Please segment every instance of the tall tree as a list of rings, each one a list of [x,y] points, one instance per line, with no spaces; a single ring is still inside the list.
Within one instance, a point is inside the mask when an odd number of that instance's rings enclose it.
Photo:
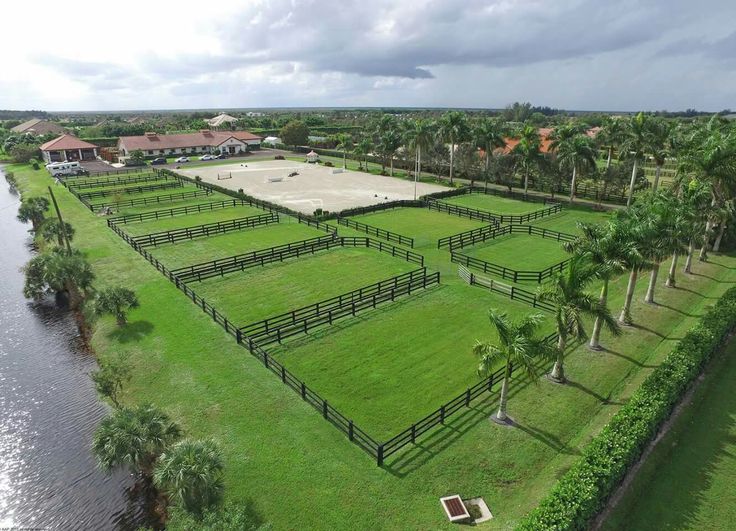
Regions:
[[[485,176],[485,187],[487,188],[488,181],[487,176],[490,174],[491,162],[494,150],[506,147],[506,140],[503,128],[501,122],[495,119],[481,119],[473,128],[472,133],[472,137],[476,146],[484,150]]]
[[[365,171],[368,171],[368,163],[367,158],[373,149],[373,144],[370,138],[366,136],[364,137],[355,145],[354,154],[360,157],[361,155],[363,158],[363,162],[365,165]]]
[[[646,258],[648,252],[646,247],[650,239],[650,233],[651,227],[647,215],[646,206],[641,206],[630,210],[617,212],[616,221],[623,238],[628,242],[630,251],[625,256],[625,265],[629,272],[629,277],[623,306],[618,319],[619,325],[632,324],[631,309],[634,293],[640,272],[648,266]]]
[[[61,222],[56,218],[50,218],[45,220],[41,226],[40,234],[43,240],[47,242],[56,240],[59,247],[64,247],[65,243],[65,238],[70,241],[72,240],[75,232],[73,226],[66,222]]]
[[[17,215],[18,220],[24,223],[31,222],[33,231],[36,231],[40,228],[45,219],[45,215],[49,208],[50,203],[48,199],[44,197],[39,196],[35,197],[32,197],[22,202]]]
[[[139,473],[146,478],[152,477],[156,460],[170,445],[180,438],[181,430],[177,424],[171,420],[167,414],[151,405],[144,405],[134,408],[123,407],[114,411],[102,420],[93,437],[92,449],[101,468],[108,471],[120,467],[128,467],[132,472]]]
[[[466,115],[458,111],[448,111],[439,119],[438,126],[438,134],[442,139],[450,144],[450,155],[449,176],[450,184],[453,185],[455,149],[457,144],[467,140],[470,132]]]
[[[69,306],[72,310],[78,309],[84,299],[91,291],[94,274],[89,263],[81,252],[74,250],[70,253],[60,247],[34,256],[24,267],[25,275],[24,296],[38,300],[50,293],[67,293]]]
[[[585,290],[596,277],[596,272],[584,256],[573,256],[566,269],[557,273],[544,285],[538,291],[539,300],[553,304],[558,338],[556,360],[549,377],[553,381],[563,384],[566,380],[564,370],[564,358],[566,348],[570,339],[579,340],[587,339],[584,323],[584,317],[600,318],[602,325],[615,335],[620,334],[620,329],[607,306],[602,304],[592,295]]]
[[[574,200],[576,185],[576,181],[579,170],[595,168],[595,160],[596,154],[592,140],[586,135],[577,133],[570,136],[563,137],[558,141],[554,141],[552,145],[555,152],[558,163],[572,169],[570,197],[569,197],[571,204]]]
[[[104,288],[96,294],[94,302],[94,311],[97,316],[109,314],[115,317],[118,326],[124,326],[127,321],[127,311],[139,307],[139,302],[135,292],[127,288],[120,286]]]
[[[545,341],[536,335],[543,318],[540,314],[529,315],[516,322],[511,320],[506,313],[491,309],[489,313],[489,318],[498,338],[498,343],[477,341],[473,349],[474,354],[480,358],[478,373],[482,376],[489,376],[499,365],[503,363],[504,373],[499,402],[499,408],[495,417],[497,421],[507,421],[507,411],[508,393],[512,369],[524,373],[532,382],[537,382],[539,377],[539,358],[550,358],[553,351]]]
[[[431,121],[424,119],[408,121],[404,131],[404,140],[408,148],[414,151],[415,155],[414,181],[415,183],[415,200],[416,198],[416,183],[421,176],[422,164],[422,152],[428,150],[431,145],[433,138],[434,125]]]
[[[596,137],[596,142],[601,146],[605,148],[607,152],[606,171],[611,167],[613,154],[623,141],[625,137],[626,128],[622,120],[616,117],[607,117],[601,129]]]
[[[647,123],[649,116],[640,113],[630,119],[626,125],[626,132],[621,142],[619,158],[623,160],[633,160],[633,165],[627,201],[627,208],[631,205],[633,198],[633,193],[639,165],[644,159],[646,150],[648,145],[647,130]]]
[[[661,262],[672,255],[683,251],[681,227],[682,229],[682,221],[678,214],[678,208],[679,200],[671,194],[654,194],[649,203],[651,223],[651,230],[648,231],[649,237],[647,244],[647,257],[651,264],[650,280],[644,301],[652,305],[655,301],[655,291]]]
[[[648,120],[646,127],[646,139],[647,143],[646,148],[647,153],[651,156],[655,164],[655,176],[651,191],[656,192],[660,181],[661,173],[662,169],[671,153],[670,148],[670,139],[672,135],[672,128],[670,123],[660,118]]]
[[[385,172],[386,161],[390,161],[390,175],[393,176],[394,170],[394,158],[402,143],[402,139],[400,133],[395,130],[391,130],[384,133],[379,137],[378,148],[383,160],[383,168]]]
[[[156,464],[153,478],[155,486],[161,491],[167,493],[171,502],[191,513],[198,514],[217,505],[222,501],[224,464],[221,450],[215,442],[210,440],[202,441],[184,439],[163,452]]]
[[[337,143],[336,148],[343,153],[343,168],[346,169],[347,168],[346,159],[347,152],[353,148],[353,143],[352,138],[349,134],[345,133],[340,133],[336,135]]]
[[[533,169],[539,169],[544,163],[544,158],[541,151],[541,140],[536,128],[532,126],[525,126],[520,133],[519,141],[513,148],[512,153],[516,161],[517,166],[521,168],[523,173],[524,192],[525,196],[528,192],[529,176]]]

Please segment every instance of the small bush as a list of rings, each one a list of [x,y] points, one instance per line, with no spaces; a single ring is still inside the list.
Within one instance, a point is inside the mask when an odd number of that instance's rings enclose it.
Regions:
[[[195,176],[195,181],[200,182],[202,181],[200,180],[202,180],[200,176]]]
[[[282,155],[277,155],[273,158],[276,160],[285,160],[285,157]]]
[[[639,458],[690,384],[695,380],[711,356],[720,348],[736,325],[736,288],[731,288],[724,295],[683,338],[657,369],[653,371],[602,431],[585,448],[581,458],[560,480],[548,496],[522,522],[518,528],[522,530],[556,529],[561,530],[586,529],[591,519],[600,511],[611,494],[621,481],[628,470]]]
[[[244,194],[244,190],[243,188],[239,188],[238,191],[239,194]]]
[[[324,166],[329,167],[334,167],[334,164],[330,161],[325,161],[323,164]]]

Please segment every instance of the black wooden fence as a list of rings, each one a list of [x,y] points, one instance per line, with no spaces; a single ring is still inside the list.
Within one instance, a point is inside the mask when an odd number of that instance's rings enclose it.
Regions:
[[[463,247],[474,243],[478,241],[484,241],[491,235],[496,233],[499,229],[498,225],[492,224],[445,237],[439,239],[437,248],[440,249],[444,248]]]
[[[346,218],[338,217],[337,220],[338,224],[346,226],[354,229],[386,240],[390,242],[395,242],[413,248],[414,246],[414,239],[406,236],[373,226]]]
[[[155,220],[177,216],[204,212],[240,206],[249,206],[250,204],[247,200],[237,199],[231,199],[215,202],[205,203],[194,205],[178,207],[135,214],[130,214],[121,216],[111,217],[107,219],[108,226],[128,224],[134,222],[141,222]]]
[[[108,203],[97,203],[93,204],[81,199],[80,200],[92,211],[96,211],[105,208],[114,208],[112,209],[126,208],[156,204],[167,203],[208,196],[213,193],[209,190],[196,190],[194,191],[163,195],[159,195]]]
[[[171,180],[171,176],[160,176],[154,173],[149,173],[133,177],[119,177],[96,179],[86,179],[83,181],[63,181],[64,186],[68,188],[77,190],[93,188],[109,186],[115,186],[165,180]]]
[[[131,194],[136,194],[160,190],[165,190],[173,188],[183,188],[184,184],[179,181],[170,181],[165,183],[116,188],[108,188],[100,190],[96,190],[87,192],[81,192],[76,188],[69,188],[79,198],[83,200],[87,200],[96,198],[113,196]]]
[[[254,341],[262,346],[276,342],[280,343],[286,338],[300,334],[305,334],[311,329],[327,324],[331,325],[335,321],[342,318],[354,316],[363,311],[376,308],[379,304],[390,301],[404,295],[409,295],[413,292],[439,282],[439,272],[427,275],[427,269],[423,267],[340,295],[260,321],[239,328],[239,333],[249,341]]]
[[[279,223],[279,215],[273,211],[266,214],[210,223],[158,232],[132,237],[133,248],[154,246],[222,234],[275,223]]]
[[[444,238],[443,240],[451,239],[448,245],[450,250],[454,250],[479,243],[502,236],[510,234],[524,234],[538,236],[549,239],[553,239],[557,241],[568,242],[575,240],[576,236],[574,235],[531,225],[505,225],[492,229],[488,227],[484,227]]]
[[[434,200],[427,200],[426,205],[429,209],[450,214],[468,218],[472,220],[477,220],[491,224],[498,225],[500,222],[497,216],[488,212],[476,209],[455,205]]]

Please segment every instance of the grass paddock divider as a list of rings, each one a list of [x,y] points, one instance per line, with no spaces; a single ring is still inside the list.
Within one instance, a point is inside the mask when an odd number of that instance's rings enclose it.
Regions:
[[[108,186],[116,186],[130,184],[134,184],[154,181],[167,180],[172,179],[168,176],[159,176],[153,172],[149,173],[143,173],[135,177],[122,177],[78,180],[78,179],[61,181],[64,186],[70,189],[77,189],[77,190]]]
[[[432,199],[426,201],[426,207],[436,211],[468,218],[472,220],[479,220],[490,224],[499,225],[500,221],[497,215],[481,210],[446,203]]]
[[[174,181],[157,184],[133,186],[134,187],[111,188],[89,192],[79,192],[77,188],[72,188],[69,190],[81,199],[87,199],[87,200],[96,198],[120,195],[135,194],[159,190],[165,190],[173,188],[183,188],[183,182]]]
[[[117,208],[143,206],[154,204],[167,203],[174,202],[187,199],[191,199],[201,197],[206,197],[212,194],[212,190],[198,190],[187,192],[140,198],[117,202],[103,203],[98,203],[92,204],[81,198],[80,199],[92,212],[104,208]]]
[[[271,224],[279,223],[279,215],[273,211],[266,214],[254,216],[243,217],[225,221],[214,222],[200,225],[158,232],[132,237],[133,247],[154,247],[163,244],[171,243],[222,234]]]
[[[367,224],[359,222],[347,218],[339,217],[337,219],[338,224],[343,225],[368,234],[374,236],[381,238],[390,242],[395,242],[413,248],[414,246],[414,239],[410,237],[405,236]]]
[[[237,199],[232,199],[215,202],[205,203],[183,207],[176,207],[168,209],[151,211],[142,213],[111,217],[107,219],[108,226],[156,220],[173,217],[180,215],[187,215],[240,206],[251,206],[247,200]]]

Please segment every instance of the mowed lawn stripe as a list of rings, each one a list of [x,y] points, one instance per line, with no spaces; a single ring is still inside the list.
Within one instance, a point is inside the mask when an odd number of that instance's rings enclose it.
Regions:
[[[280,223],[251,228],[216,236],[184,241],[173,244],[166,244],[147,249],[168,268],[173,269],[202,262],[224,258],[231,256],[325,235],[325,233],[309,226],[295,223],[287,224]]]
[[[344,293],[417,268],[418,266],[372,249],[343,247],[306,255],[279,263],[249,269],[206,280],[200,283],[190,282],[192,289],[214,306],[233,322],[241,326],[279,314]]]

